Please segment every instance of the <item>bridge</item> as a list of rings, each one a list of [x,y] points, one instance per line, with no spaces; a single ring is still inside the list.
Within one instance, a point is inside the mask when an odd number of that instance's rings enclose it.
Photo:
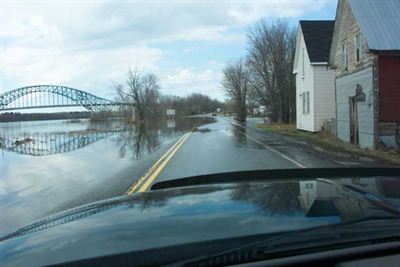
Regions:
[[[118,128],[116,129],[90,131],[86,130],[84,131],[66,132],[44,133],[37,133],[26,136],[15,137],[14,135],[8,136],[0,136],[0,149],[21,154],[33,156],[44,156],[65,153],[82,148],[100,140],[108,137],[117,133],[125,131],[126,129]]]
[[[105,99],[86,92],[84,91],[68,87],[55,85],[36,85],[34,86],[30,86],[19,88],[0,94],[0,112],[5,111],[38,108],[61,107],[83,107],[89,111],[93,112],[114,110],[119,107],[128,106],[126,103],[121,103]]]

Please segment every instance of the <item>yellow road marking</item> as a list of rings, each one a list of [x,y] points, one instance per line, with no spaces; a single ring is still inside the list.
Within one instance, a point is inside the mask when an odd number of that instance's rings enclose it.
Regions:
[[[152,167],[147,170],[144,175],[143,175],[124,193],[128,195],[134,193],[136,190],[159,165],[164,159],[166,159],[171,152],[176,153],[177,149],[175,151],[175,149],[179,144],[179,146],[186,140],[190,133],[184,135],[169,149],[168,150],[156,163],[152,165]],[[168,162],[172,157],[172,156],[168,158]],[[153,181],[155,178],[154,176]]]
[[[163,154],[163,156],[155,163],[135,182],[125,193],[126,194],[131,194],[147,177],[168,155],[185,137],[185,135],[184,135],[180,138],[179,138],[177,142]]]
[[[171,159],[178,150],[182,145],[188,138],[190,136],[191,132],[189,132],[186,136],[176,147],[161,164],[154,172],[145,182],[138,192],[145,192],[151,184],[156,178],[166,165]]]

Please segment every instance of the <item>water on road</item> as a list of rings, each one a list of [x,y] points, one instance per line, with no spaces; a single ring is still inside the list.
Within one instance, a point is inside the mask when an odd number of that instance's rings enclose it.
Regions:
[[[132,194],[148,190],[156,182],[191,176],[234,171],[271,169],[306,168],[364,166],[373,166],[380,163],[368,158],[360,159],[315,147],[305,141],[260,130],[256,127],[258,123],[262,123],[262,118],[249,118],[246,123],[238,123],[229,118],[219,117],[215,118],[211,117],[184,118],[172,120],[154,121],[137,126],[127,124],[117,120],[99,123],[92,123],[86,120],[76,121],[45,121],[10,123],[0,123],[1,156],[0,161],[0,209],[2,213],[0,224],[0,236],[41,218],[71,208],[96,201],[123,195],[125,193]]]
[[[121,195],[131,186],[134,181],[144,173],[177,138],[194,127],[214,121],[209,118],[183,118],[171,120],[155,120],[139,126],[127,124],[120,120],[93,123],[88,120],[80,120],[70,121],[64,120],[0,123],[0,207],[1,213],[0,236],[33,221],[56,212],[94,201]]]

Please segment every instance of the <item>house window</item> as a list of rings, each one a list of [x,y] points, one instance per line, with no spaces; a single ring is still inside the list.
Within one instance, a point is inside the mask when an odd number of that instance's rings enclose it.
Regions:
[[[342,68],[343,70],[347,70],[348,68],[347,50],[346,44],[345,42],[342,43],[341,58],[341,62]]]
[[[305,48],[302,48],[302,76],[304,79],[305,73]]]
[[[362,61],[362,52],[361,39],[361,35],[359,32],[357,35],[356,33],[355,40],[355,46],[356,54],[355,52],[356,58],[356,62],[358,63]]]
[[[303,114],[309,114],[310,112],[310,101],[309,92],[304,92],[302,95],[302,100]]]

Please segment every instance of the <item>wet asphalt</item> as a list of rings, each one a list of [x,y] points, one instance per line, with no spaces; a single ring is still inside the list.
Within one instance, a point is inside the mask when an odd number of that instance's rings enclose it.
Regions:
[[[199,175],[234,171],[253,170],[279,168],[294,168],[298,167],[294,163],[282,158],[279,154],[267,149],[249,138],[250,133],[247,129],[233,124],[228,121],[219,118],[216,123],[205,125],[193,132],[177,152],[165,168],[160,174],[156,181],[161,181],[171,179]]]
[[[215,122],[197,127],[175,153],[152,183],[173,179],[206,174],[237,171],[271,169],[339,167],[370,166],[382,164],[371,158],[353,158],[345,154],[333,153],[311,145],[307,142],[262,131],[255,126],[263,120],[259,118],[249,118],[246,124],[239,124],[231,119],[217,116]],[[12,199],[3,199],[2,209],[7,211],[8,216],[3,217],[0,231],[0,235],[4,234],[39,219],[61,211],[96,201],[123,195],[148,169],[174,145],[184,132],[164,140],[153,152],[138,160],[112,161],[107,161],[108,153],[98,156],[98,161],[91,168],[103,170],[103,175],[90,176],[90,168],[87,168],[86,174],[78,175],[75,180],[70,179],[72,173],[67,173],[58,179],[54,178],[46,187],[14,194]],[[97,146],[103,146],[110,141],[105,140],[89,146],[86,153],[89,158]],[[67,154],[60,159],[60,164],[66,161],[70,155],[73,160],[73,154]],[[46,166],[39,166],[45,174]]]
[[[346,167],[379,165],[383,164],[370,158],[355,158],[345,154],[333,153],[311,145],[304,141],[263,131],[257,128],[257,124],[263,121],[259,118],[249,118],[246,124],[240,124],[229,118],[218,117],[216,122],[199,127],[189,137],[176,153],[154,182],[199,175],[226,172],[249,170],[300,168]]]

